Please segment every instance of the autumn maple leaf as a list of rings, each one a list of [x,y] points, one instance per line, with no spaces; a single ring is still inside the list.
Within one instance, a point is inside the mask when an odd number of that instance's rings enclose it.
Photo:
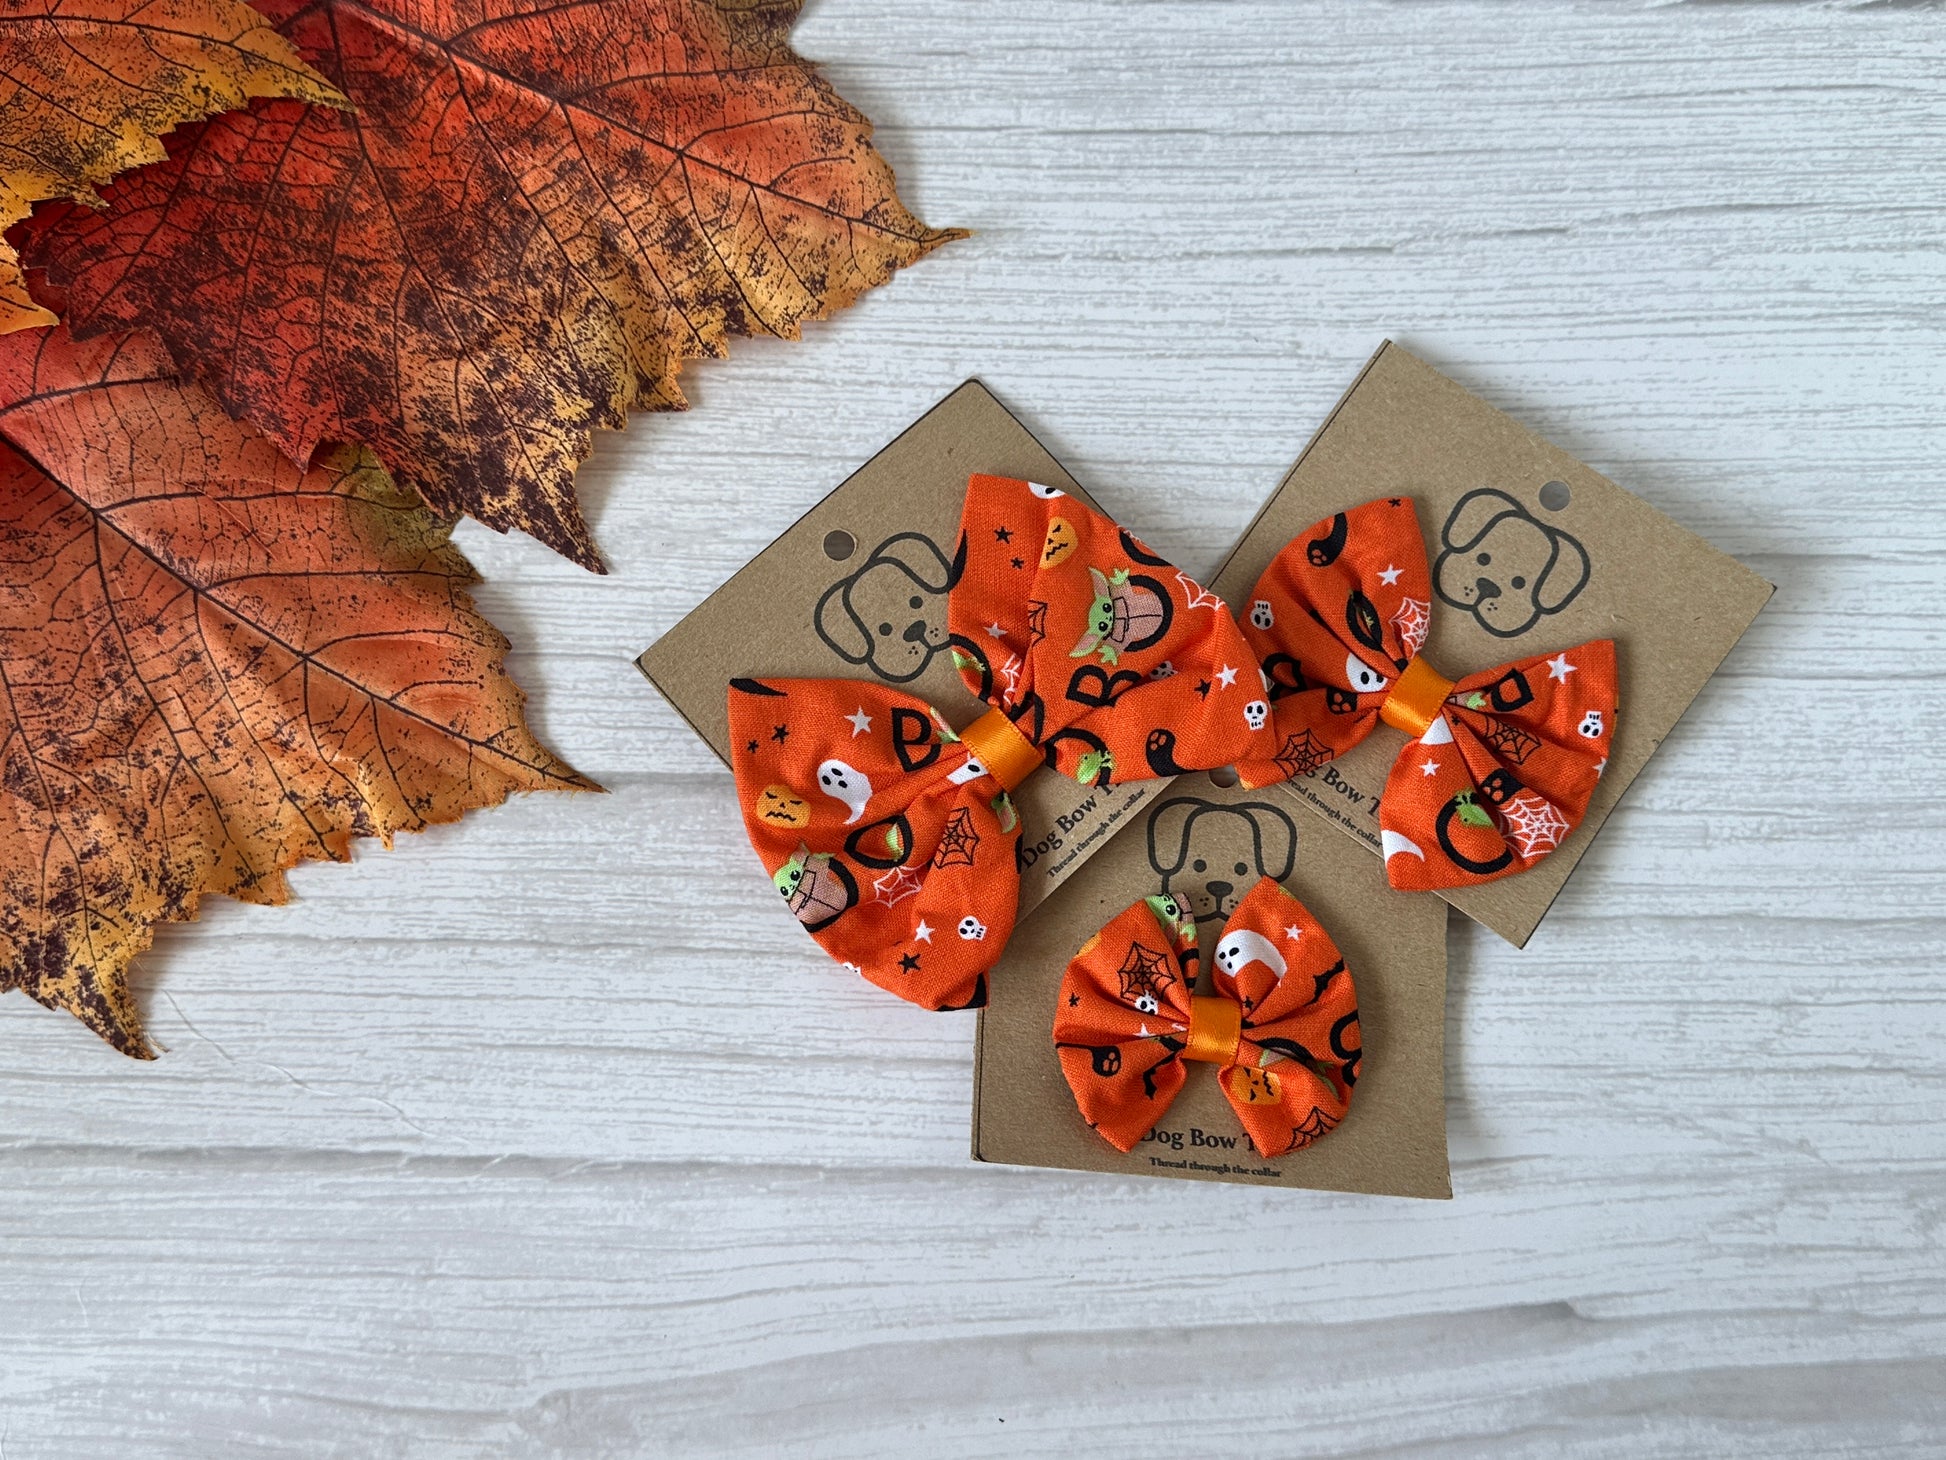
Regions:
[[[101,215],[70,207],[25,225],[25,256],[71,287],[70,323],[79,335],[147,324],[162,333],[176,359],[302,464],[321,442],[361,440],[435,509],[527,531],[588,567],[600,563],[576,502],[571,477],[597,426],[620,427],[629,407],[681,408],[676,376],[685,359],[724,354],[729,335],[797,336],[800,321],[829,315],[958,232],[927,229],[898,202],[890,168],[869,144],[870,126],[787,43],[800,0],[263,0],[259,8],[356,103],[356,112],[264,102],[175,134],[169,161],[119,182]]]
[[[60,328],[0,336],[0,984],[72,1013],[125,1054],[149,1054],[124,973],[159,922],[188,919],[208,891],[266,903],[286,900],[285,869],[306,858],[346,859],[351,835],[393,836],[502,800],[514,789],[593,787],[535,741],[522,720],[523,697],[501,667],[507,643],[468,601],[472,570],[424,508],[393,484],[367,453],[339,448],[302,472],[198,388],[177,383],[159,345],[140,334],[76,344]]]
[[[0,230],[25,217],[36,201],[60,197],[97,202],[95,188],[126,169],[165,157],[157,137],[186,121],[243,105],[249,97],[292,97],[313,102],[343,103],[344,98],[310,68],[262,16],[240,0],[0,0]],[[12,247],[0,243],[0,332],[53,322],[54,316],[30,299]]]

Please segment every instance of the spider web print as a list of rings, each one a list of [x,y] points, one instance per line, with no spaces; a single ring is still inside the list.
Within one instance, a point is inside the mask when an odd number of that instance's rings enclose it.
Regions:
[[[1541,745],[1541,741],[1508,723],[1502,722],[1496,724],[1485,737],[1488,744],[1516,764],[1523,764],[1529,755]]]
[[[1122,967],[1118,970],[1121,980],[1121,993],[1124,1000],[1131,1002],[1145,994],[1158,1000],[1161,988],[1175,981],[1175,975],[1168,971],[1168,959],[1164,956],[1137,943],[1132,945]]]
[[[1523,791],[1499,808],[1499,814],[1507,824],[1507,829],[1519,845],[1522,856],[1527,859],[1553,849],[1570,829],[1570,824],[1552,804],[1531,791]]]
[[[1334,757],[1335,751],[1318,739],[1308,728],[1296,734],[1289,736],[1274,759],[1276,764],[1284,768],[1291,778],[1309,775]]]
[[[1037,642],[1045,638],[1045,622],[1048,605],[1044,601],[1028,600],[1027,623],[1030,636],[1030,643]]]
[[[1001,673],[1005,681],[1006,694],[1010,701],[1017,696],[1019,678],[1025,663],[1021,656],[1010,654],[1001,668]],[[1036,638],[1045,637],[1037,633]]]
[[[1210,592],[1178,570],[1175,575],[1179,586],[1185,596],[1185,610],[1207,607],[1220,614],[1224,608],[1222,601],[1218,596]]]
[[[1330,1132],[1339,1123],[1318,1107],[1314,1106],[1303,1122],[1293,1128],[1291,1143],[1287,1150],[1295,1150],[1308,1145]]]
[[[972,866],[981,838],[973,826],[971,812],[968,808],[962,807],[953,811],[941,832],[938,846],[933,862],[935,869],[958,865]]]
[[[907,868],[896,868],[875,879],[873,885],[877,900],[889,907],[920,891],[922,886],[921,880]]]
[[[1403,598],[1397,613],[1389,620],[1399,633],[1403,650],[1408,659],[1416,657],[1426,638],[1430,624],[1430,602]]]

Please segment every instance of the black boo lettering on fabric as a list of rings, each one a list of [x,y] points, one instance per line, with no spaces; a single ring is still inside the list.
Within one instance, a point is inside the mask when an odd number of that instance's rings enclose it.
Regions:
[[[906,865],[912,851],[913,837],[911,825],[903,813],[894,812],[890,816],[859,826],[848,837],[845,844],[845,853],[867,867],[883,870]]]
[[[904,707],[896,707],[891,712],[891,737],[894,750],[904,770],[909,774],[933,765],[942,751],[934,723],[929,715]]]
[[[1072,702],[1095,708],[1110,707],[1123,695],[1145,682],[1145,677],[1135,671],[1118,669],[1109,672],[1094,664],[1085,664],[1074,670],[1065,692],[1065,697]]]

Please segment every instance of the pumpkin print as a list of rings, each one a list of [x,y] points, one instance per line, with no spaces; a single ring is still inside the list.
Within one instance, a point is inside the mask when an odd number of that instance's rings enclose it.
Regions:
[[[800,829],[809,824],[811,813],[808,802],[784,784],[771,784],[762,791],[754,809],[758,821],[764,824]]]

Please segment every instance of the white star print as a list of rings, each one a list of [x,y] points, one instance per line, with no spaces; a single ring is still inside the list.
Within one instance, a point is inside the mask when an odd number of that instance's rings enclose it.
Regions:
[[[1548,677],[1552,680],[1558,680],[1565,683],[1569,674],[1576,671],[1576,667],[1569,663],[1565,652],[1547,661],[1549,673]]]
[[[922,918],[914,931],[914,937],[915,941],[930,943],[934,930]]]
[[[1389,563],[1387,568],[1379,573],[1380,581],[1389,587],[1395,585],[1403,570]]]
[[[1440,767],[1437,761],[1429,759],[1421,763],[1422,776],[1429,777],[1436,774]]]
[[[862,704],[854,713],[843,718],[852,724],[853,728],[852,733],[854,738],[858,735],[869,731],[872,723],[871,718],[864,710]]]
[[[1221,687],[1234,687],[1238,670],[1225,664],[1216,677]]]
[[[1296,941],[1301,939],[1302,929],[1297,925],[1293,924],[1286,927],[1284,931],[1288,939]]]
[[[998,639],[1003,638],[1005,632],[1001,625],[996,622],[990,623],[987,627],[987,631],[991,637]]]

